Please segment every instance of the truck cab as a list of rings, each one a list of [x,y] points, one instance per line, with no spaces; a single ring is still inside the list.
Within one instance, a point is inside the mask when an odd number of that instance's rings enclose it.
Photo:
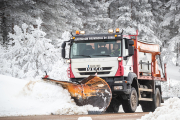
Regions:
[[[129,72],[133,72],[133,65],[132,56],[134,51],[133,44],[134,46],[134,41],[130,39],[130,36],[126,35],[122,35],[122,33],[117,32],[115,33],[104,34],[82,35],[78,34],[72,37],[73,38],[69,41],[70,43],[70,47],[69,60],[68,77],[69,77],[71,81],[75,82],[87,77],[91,75],[96,75],[106,80],[110,86],[112,90],[112,91],[117,90],[126,90],[126,87],[118,87],[111,85],[117,82],[114,81],[116,81],[121,82],[126,79],[123,77],[127,77]]]

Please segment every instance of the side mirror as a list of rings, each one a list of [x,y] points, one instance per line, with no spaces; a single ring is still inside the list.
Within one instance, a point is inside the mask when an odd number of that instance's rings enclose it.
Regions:
[[[135,55],[134,54],[134,47],[133,46],[129,46],[128,52],[129,50],[129,56]]]
[[[62,47],[61,55],[63,59],[64,57],[65,59],[65,50],[66,42],[63,42],[61,47]]]
[[[65,49],[66,43],[67,42],[63,42],[61,46],[61,47]]]
[[[62,48],[61,55],[64,60],[65,58],[65,49]]]
[[[134,45],[134,41],[130,39],[128,42],[129,44],[129,46],[133,46]]]
[[[134,55],[134,49],[133,44],[134,46],[134,41],[130,39],[128,42],[129,46],[128,49],[129,53],[129,57],[130,56]]]

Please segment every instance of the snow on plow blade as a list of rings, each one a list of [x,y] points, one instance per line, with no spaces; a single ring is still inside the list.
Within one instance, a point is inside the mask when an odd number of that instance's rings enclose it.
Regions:
[[[56,83],[61,85],[63,88],[68,90],[71,96],[74,100],[78,106],[86,105],[89,104],[95,107],[99,107],[102,111],[105,111],[109,105],[111,101],[112,95],[111,89],[110,88],[106,81],[100,78],[101,77],[93,76],[89,76],[89,77],[84,79],[79,83],[75,83],[63,81],[59,81],[48,78],[43,78],[43,80],[48,80]]]

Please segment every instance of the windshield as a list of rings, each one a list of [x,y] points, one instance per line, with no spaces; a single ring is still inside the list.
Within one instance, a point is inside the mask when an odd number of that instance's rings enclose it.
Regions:
[[[71,51],[70,55],[71,59],[76,58],[89,58],[106,57],[116,57],[121,56],[121,40],[115,40],[101,41],[97,41],[93,40],[95,41],[79,41],[73,42],[72,46],[71,47]]]

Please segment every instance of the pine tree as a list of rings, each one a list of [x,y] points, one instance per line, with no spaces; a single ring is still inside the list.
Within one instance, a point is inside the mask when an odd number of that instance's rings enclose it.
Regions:
[[[115,27],[119,27],[124,30],[125,33],[128,34],[136,34],[136,32],[137,28],[138,30],[136,21],[132,20],[134,19],[133,16],[133,12],[132,10],[133,4],[131,0],[125,0],[121,1],[116,1],[115,4],[118,4],[118,10],[116,14],[117,14],[117,19],[113,19],[115,20]]]
[[[108,29],[112,28],[112,22],[113,22],[111,18],[109,18],[109,5],[115,0],[85,0],[87,1],[81,0],[77,0],[73,2],[75,4],[75,8],[76,8],[82,13],[80,17],[81,17],[82,22],[83,26],[83,28],[79,28],[78,30],[85,30],[87,34],[96,33],[107,33]]]
[[[2,9],[1,8],[2,12],[1,14],[2,18],[2,25],[0,29],[3,31],[3,40],[4,38],[3,44],[4,44],[6,40],[8,42],[7,36],[9,31],[10,32],[12,33],[14,32],[13,29],[14,25],[22,25],[25,21],[28,25],[29,24],[35,23],[35,19],[36,19],[34,14],[37,13],[39,13],[38,9],[35,9],[34,4],[36,3],[32,0],[3,0],[0,5]]]
[[[163,45],[166,38],[166,29],[165,29],[160,25],[164,18],[165,10],[166,9],[164,0],[151,0],[150,5],[151,3],[152,9],[153,10],[151,10],[154,17],[154,21],[156,22],[155,28],[154,26],[153,31],[154,31],[156,36],[158,36],[158,37],[162,43]]]
[[[142,41],[157,43],[161,44],[161,42],[158,37],[158,35],[157,37],[154,31],[153,30],[155,26],[156,28],[156,22],[154,21],[154,17],[151,11],[152,9],[152,7],[150,3],[148,3],[148,0],[144,0],[138,1],[140,0],[134,0],[132,3],[132,18],[134,22],[136,22],[139,33],[138,39]]]
[[[179,45],[180,37],[180,33],[179,35],[180,29],[180,1],[176,0],[172,0],[168,1],[165,5],[167,9],[166,12],[166,14],[164,16],[164,18],[161,24],[161,26],[165,28],[166,29],[168,29],[166,33],[168,36],[166,38],[167,43],[169,44],[167,49],[164,49],[163,53],[165,57],[164,56],[164,61],[167,62],[172,62],[172,58],[178,57],[177,56],[178,51],[177,42]],[[180,63],[180,59],[178,58],[176,58],[177,63]],[[174,53],[174,51],[176,53],[176,57]]]
[[[68,30],[69,31],[76,30],[82,28],[82,22],[80,17],[78,16],[81,15],[81,11],[80,13],[72,1],[68,1],[46,0],[36,0],[36,8],[37,8],[43,11],[40,15],[41,18],[44,22],[42,26],[43,30],[47,33],[46,37],[52,40],[53,40],[54,44],[57,44],[57,39],[60,39],[62,35],[63,32]]]

